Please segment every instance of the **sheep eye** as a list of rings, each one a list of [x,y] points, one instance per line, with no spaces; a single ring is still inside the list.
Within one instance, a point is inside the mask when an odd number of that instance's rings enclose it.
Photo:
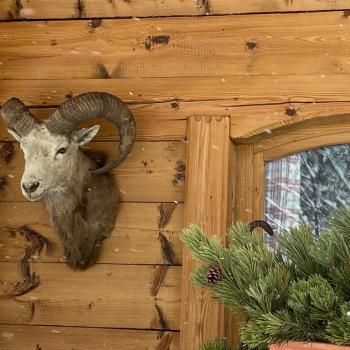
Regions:
[[[67,149],[68,148],[61,148],[55,153],[58,154],[62,154],[66,153]]]

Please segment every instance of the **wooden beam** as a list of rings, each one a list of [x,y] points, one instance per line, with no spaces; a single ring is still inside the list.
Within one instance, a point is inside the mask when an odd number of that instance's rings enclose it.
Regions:
[[[202,0],[169,0],[165,1],[151,0],[122,1],[90,0],[85,0],[77,6],[77,0],[61,0],[58,2],[50,2],[48,7],[48,0],[27,0],[19,6],[17,2],[13,0],[2,0],[0,11],[0,20],[31,19],[59,19],[102,17],[108,18],[115,17],[128,17],[135,16],[142,17],[165,16],[192,16],[210,14],[233,14],[256,13],[283,12],[310,11],[340,10],[349,9],[350,5],[349,0],[326,1],[322,0],[295,0],[291,1],[281,0],[212,0],[208,1]]]
[[[203,76],[224,79],[229,76],[268,76],[318,74],[319,85],[327,85],[326,76],[333,74],[350,74],[349,60],[350,50],[347,40],[350,31],[349,20],[341,10],[332,12],[276,14],[236,16],[183,18],[179,17],[135,21],[131,19],[119,20],[104,20],[97,28],[91,28],[89,20],[56,21],[6,22],[0,23],[1,79],[114,79],[150,77],[194,77]]]
[[[200,117],[194,116],[189,118],[188,125],[188,143],[185,208],[185,220],[187,224],[195,223],[204,229],[208,235],[218,234],[225,242],[225,235],[227,226],[230,221],[231,206],[230,202],[232,197],[229,192],[231,177],[231,164],[230,159],[232,145],[229,136],[230,118],[225,116],[217,117]],[[194,287],[189,279],[190,274],[197,265],[186,248],[183,255],[182,294],[180,348],[184,350],[199,349],[200,344],[205,340],[225,334],[225,320],[223,308],[213,301],[210,292]]]
[[[85,327],[143,329],[158,330],[178,330],[180,318],[180,304],[181,268],[176,266],[134,265],[97,264],[84,271],[73,270],[63,263],[40,263],[32,265],[32,269],[40,278],[40,284],[37,288],[15,299],[11,299],[4,297],[22,278],[18,263],[0,263],[0,310],[0,324],[74,326]]]
[[[173,103],[172,109],[177,113],[178,104],[197,101],[192,110],[199,108],[200,115],[207,115],[207,106],[210,106],[212,115],[232,114],[229,108],[237,106],[290,103],[315,102],[350,102],[349,80],[347,74],[335,74],[325,76],[320,84],[320,76],[316,75],[257,76],[239,76],[222,78],[214,77],[149,78],[131,79],[92,79],[54,80],[50,79],[36,80],[0,80],[0,104],[15,96],[29,106],[43,106],[58,105],[65,101],[67,97],[90,91],[104,91],[114,94],[129,104],[141,103],[154,103],[152,106],[155,119],[164,119],[165,110],[160,114],[158,103],[163,102]],[[139,115],[153,113],[140,110]],[[214,114],[215,110],[222,111],[218,114]]]
[[[135,330],[111,329],[106,329],[86,327],[37,326],[13,325],[0,325],[0,346],[1,350],[25,350],[29,349],[34,350],[65,350],[69,349],[80,350],[100,350],[104,349],[127,350],[138,350],[142,349],[163,350],[179,350],[179,332],[166,332]]]

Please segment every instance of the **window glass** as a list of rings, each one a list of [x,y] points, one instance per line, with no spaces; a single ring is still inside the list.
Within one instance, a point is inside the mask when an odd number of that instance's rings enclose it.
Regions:
[[[312,226],[314,234],[318,235],[329,226],[329,219],[333,209],[350,206],[350,143],[341,145],[330,146],[306,151],[291,155],[265,163],[265,220],[270,223],[275,232],[275,237],[265,237],[271,245],[275,246],[275,238],[281,230],[300,224],[306,224]]]

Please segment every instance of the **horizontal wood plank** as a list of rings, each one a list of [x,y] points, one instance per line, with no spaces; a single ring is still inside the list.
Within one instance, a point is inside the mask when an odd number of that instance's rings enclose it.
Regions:
[[[234,108],[231,115],[231,136],[236,143],[256,142],[259,134],[267,136],[286,126],[290,127],[307,120],[314,120],[321,119],[325,116],[343,114],[350,114],[350,102],[334,102],[332,103],[291,103],[271,105],[255,106],[244,106]]]
[[[58,105],[66,100],[65,96],[76,95],[89,91],[103,91],[111,93],[130,103],[155,103],[166,102],[173,103],[196,102],[201,114],[206,108],[206,102],[217,101],[219,108],[228,108],[232,106],[269,104],[307,102],[324,102],[337,101],[341,102],[350,101],[350,92],[348,86],[348,79],[346,75],[336,74],[323,77],[316,75],[280,76],[251,76],[216,78],[161,78],[129,79],[69,80],[0,80],[0,103],[3,103],[13,96],[20,98],[28,106],[39,106]],[[175,103],[174,110],[178,107]]]
[[[115,227],[110,238],[105,241],[102,248],[98,263],[129,264],[172,264],[166,258],[160,234],[166,238],[174,254],[174,263],[181,264],[182,258],[182,246],[178,238],[178,232],[183,228],[183,204],[178,204],[170,217],[169,222],[162,231],[158,227],[159,213],[158,204],[152,203],[124,203],[120,204]],[[22,236],[13,237],[5,231],[1,231],[5,227],[18,227],[22,225],[27,225],[45,236],[55,243],[56,248],[54,253],[49,255],[45,251],[39,256],[34,257],[34,262],[64,262],[63,250],[57,235],[49,224],[47,213],[40,203],[30,202],[0,202],[0,257],[0,261],[20,261],[23,256],[27,243]]]
[[[51,263],[42,264],[33,264],[33,268],[40,277],[40,284],[37,288],[15,300],[3,298],[0,299],[0,323],[11,324],[100,327],[146,329],[163,329],[160,313],[165,320],[167,329],[178,330],[179,326],[181,273],[181,268],[176,267],[114,265],[95,265],[84,271],[72,271],[67,265]],[[10,263],[0,263],[0,294],[4,295],[21,277],[18,264]],[[166,269],[164,280],[159,287],[156,297],[152,290],[159,269]]]
[[[136,140],[143,141],[150,141],[175,140],[181,140],[185,139],[186,131],[186,116],[182,113],[176,113],[177,107],[172,107],[171,103],[160,103],[156,104],[145,104],[131,105],[130,108],[132,111],[136,120],[137,128]],[[97,141],[112,141],[119,140],[119,135],[117,129],[105,119],[101,118],[97,118],[83,123],[78,127],[87,127],[98,124],[101,126],[98,134],[94,140]],[[54,110],[54,108],[32,108],[31,111],[39,121],[48,118]],[[0,139],[6,139],[13,140],[4,127],[0,127]]]
[[[76,21],[22,22],[0,22],[1,79],[80,79],[154,77],[181,77],[214,76],[218,77],[250,75],[259,76],[318,74],[324,85],[321,75],[350,73],[349,46],[350,29],[347,18],[341,10],[332,12],[279,14],[213,17],[144,19],[140,21],[128,19],[118,21],[105,19],[96,28],[89,25],[89,20]]]
[[[31,349],[42,350],[65,350],[69,349],[80,350],[99,350],[103,349],[132,350],[151,349],[158,350],[179,350],[179,332],[167,332],[161,337],[158,332],[154,331],[129,330],[68,327],[34,326],[0,325],[0,348],[3,350],[27,350]],[[161,347],[165,344],[170,347]]]
[[[27,0],[18,6],[14,0],[2,0],[0,10],[0,19],[4,20],[25,19],[51,19],[97,17],[125,17],[136,16],[141,17],[164,16],[189,16],[209,14],[233,14],[302,11],[316,11],[350,9],[350,4],[349,0],[326,1],[322,0],[295,0],[291,1],[279,0],[247,0],[243,1],[239,0],[211,0],[207,2],[203,0],[169,0],[165,1],[151,0],[122,1],[122,2],[98,0],[84,0],[79,7],[76,0],[60,0],[60,2],[50,2],[50,6],[48,6],[48,0]]]
[[[171,202],[176,201],[181,202],[184,198],[184,185],[182,181],[173,182],[176,175],[179,163],[185,162],[185,156],[186,146],[183,142],[176,141],[172,142],[135,142],[131,155],[118,167],[114,171],[119,187],[121,201],[146,202]],[[2,192],[2,201],[25,201],[20,189],[20,181],[24,167],[24,158],[16,143],[13,159],[9,165],[0,162],[0,173],[6,180],[6,184]],[[117,145],[111,142],[93,142],[89,144],[90,149],[101,151],[110,157],[116,152]]]
[[[207,115],[231,115],[231,137],[240,142],[254,134],[267,130],[273,130],[286,123],[297,123],[305,119],[332,114],[346,113],[350,111],[350,95],[346,76],[338,75],[324,77],[327,84],[319,84],[319,76],[251,77],[243,77],[227,78],[224,82],[217,78],[189,79],[130,79],[113,81],[97,80],[94,85],[101,91],[107,91],[120,96],[128,102],[136,117],[138,128],[138,140],[172,139],[177,140],[185,138],[187,117],[194,114]],[[29,106],[38,105],[42,106],[57,105],[65,101],[65,95],[71,93],[76,95],[94,88],[90,80],[74,80],[69,82],[60,80],[26,81],[0,81],[0,103],[13,96],[19,97]],[[90,125],[98,123],[102,125],[101,130],[95,139],[105,141],[114,139],[117,131],[103,120],[92,120],[85,125]],[[127,92],[134,83],[138,90],[143,92],[139,99],[149,100],[147,104],[140,103],[136,98]],[[48,108],[32,108],[33,112],[41,119],[47,116],[53,109]],[[0,139],[11,139],[6,130],[0,126]],[[50,95],[51,99],[47,99],[47,91],[51,91]],[[31,93],[26,89],[29,83],[31,87]]]

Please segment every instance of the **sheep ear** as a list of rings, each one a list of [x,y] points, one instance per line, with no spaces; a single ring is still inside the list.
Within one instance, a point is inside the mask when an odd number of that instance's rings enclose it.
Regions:
[[[15,130],[11,129],[7,129],[8,131],[17,142],[20,143],[22,138],[21,137]]]
[[[81,146],[84,145],[92,140],[98,132],[100,128],[100,125],[95,125],[95,126],[88,128],[83,128],[79,130],[76,131],[74,137],[75,141]]]

